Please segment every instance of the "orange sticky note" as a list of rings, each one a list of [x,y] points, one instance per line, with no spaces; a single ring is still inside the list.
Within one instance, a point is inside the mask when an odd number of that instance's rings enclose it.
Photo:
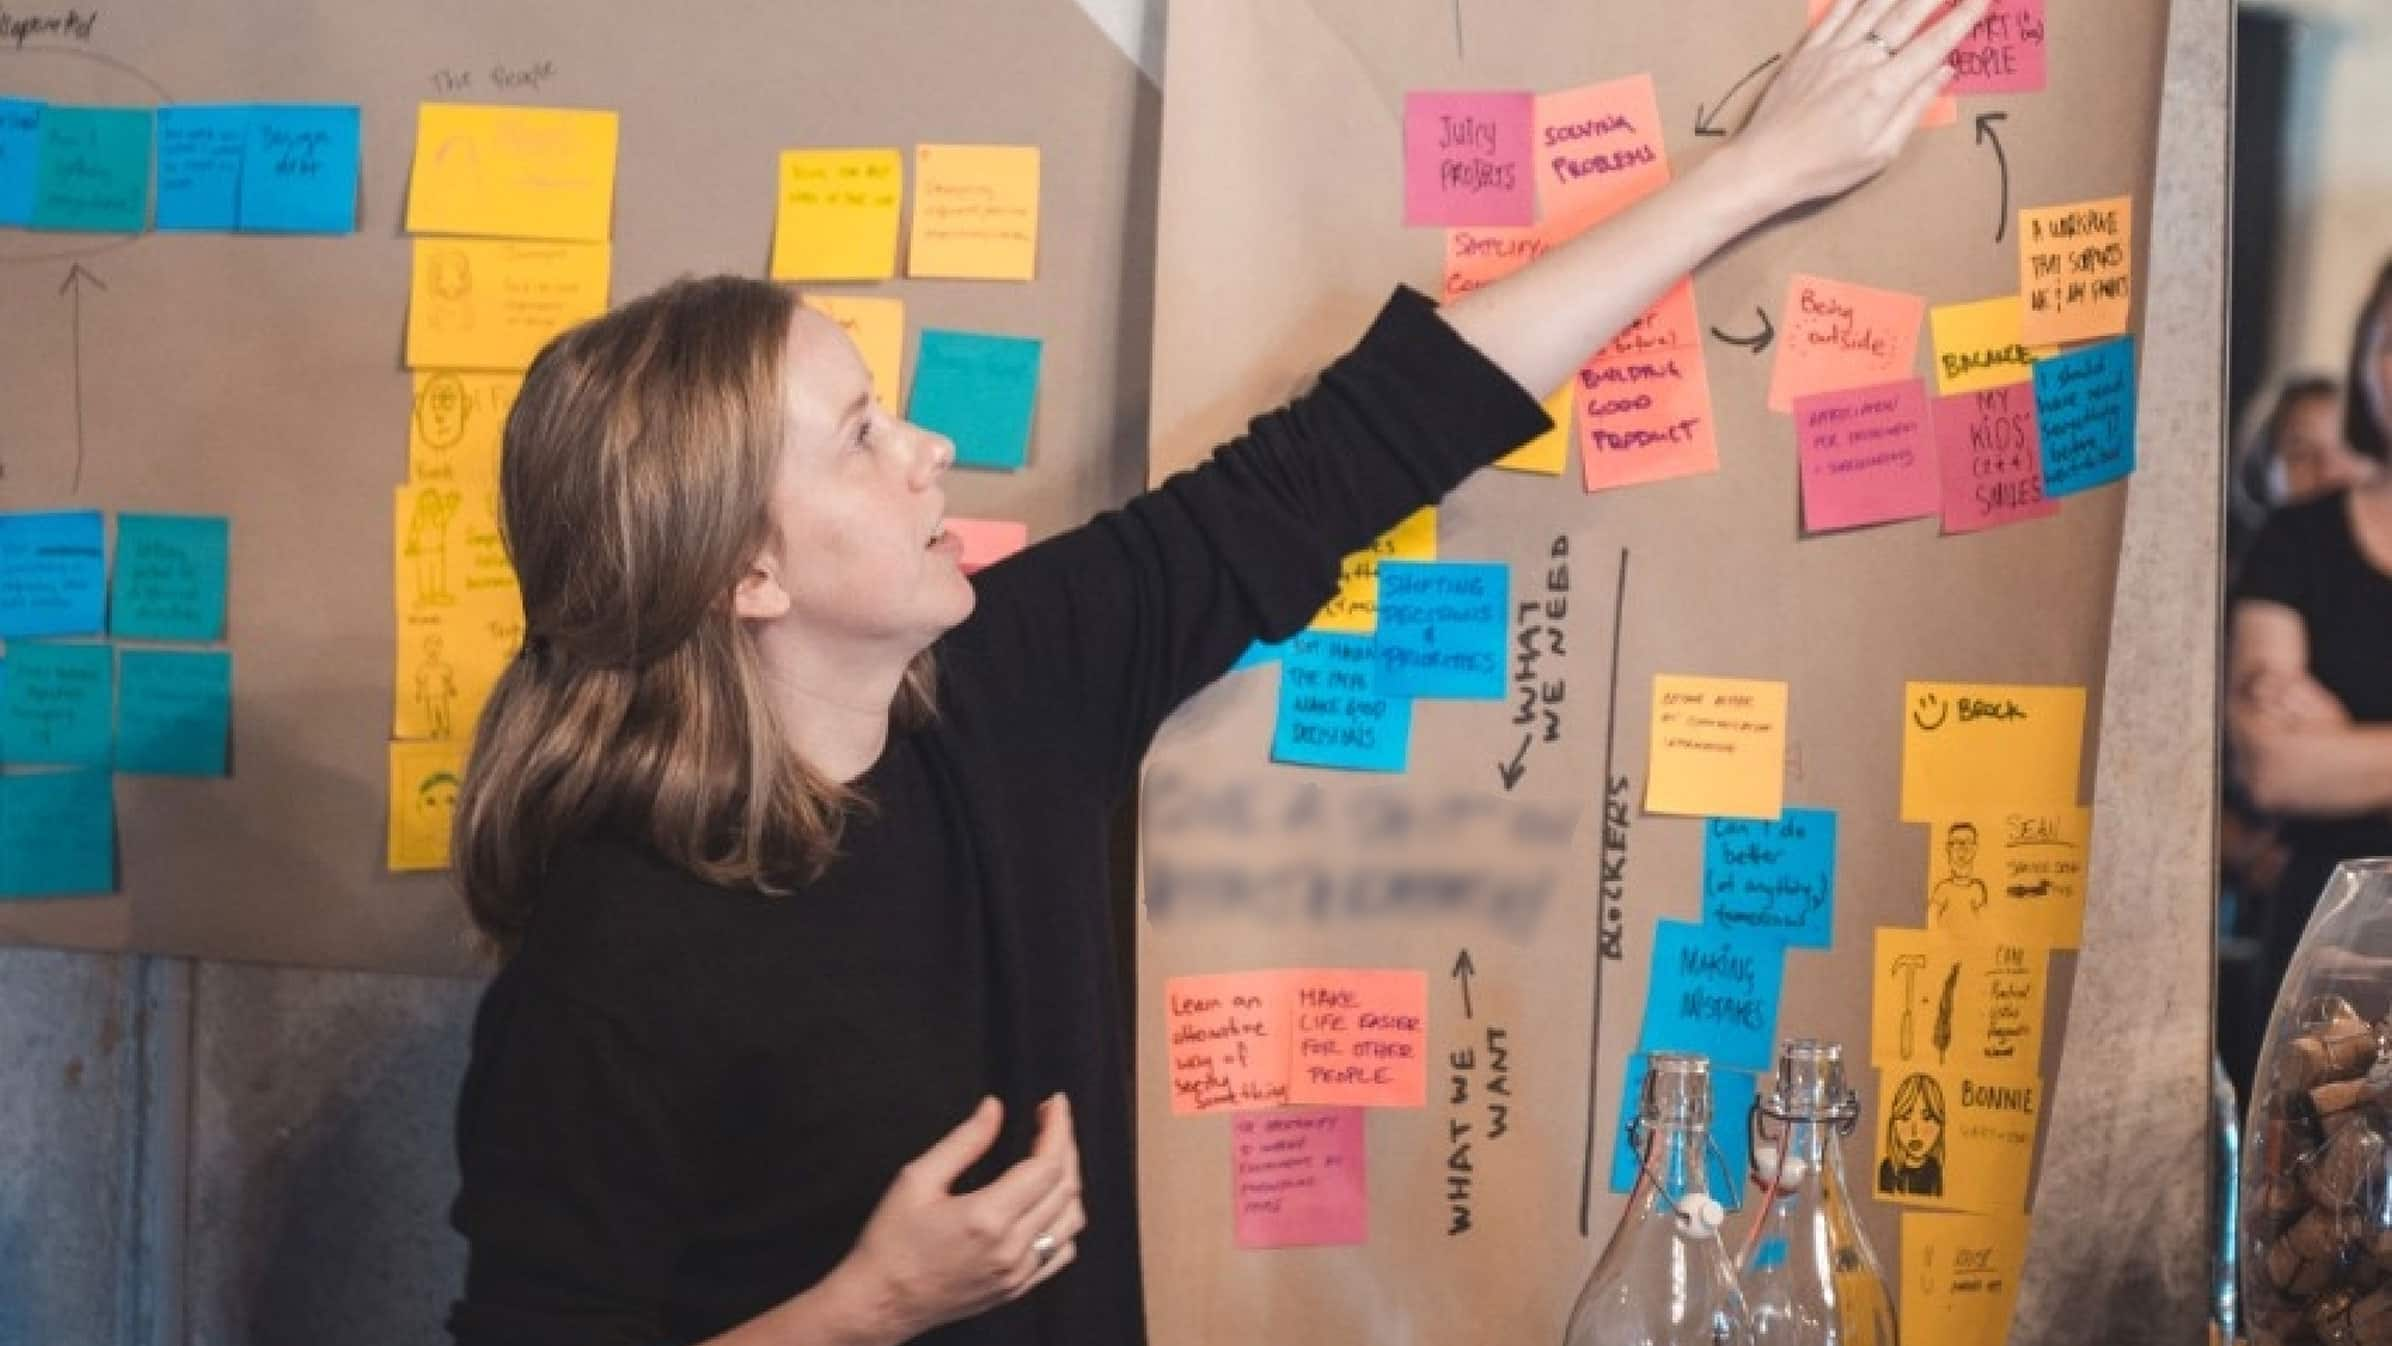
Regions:
[[[1027,523],[1015,521],[970,519],[950,516],[945,521],[945,528],[961,540],[963,547],[961,567],[967,576],[1023,549],[1029,540]]]
[[[923,144],[915,148],[915,198],[907,273],[916,277],[1029,280],[1035,275],[1040,202],[1040,150],[1034,146]]]
[[[1447,230],[1442,296],[1447,302],[1485,286],[1524,267],[1555,245],[1559,237],[1544,224],[1519,227],[1481,226],[1458,227]]]
[[[1287,998],[1293,1017],[1293,1071],[1287,1098],[1290,1103],[1354,1106],[1421,1107],[1426,1102],[1427,996],[1425,973],[1407,970],[1299,969],[1287,973]]]
[[[875,400],[892,410],[903,405],[899,395],[904,338],[904,303],[899,299],[886,297],[808,294],[803,303],[835,321],[854,343],[868,370]]]
[[[1886,291],[1798,273],[1792,277],[1779,328],[1778,350],[1768,401],[1769,409],[1790,414],[1794,399],[1818,393],[1894,382],[1913,375],[1924,302],[1921,296]]]
[[[1697,345],[1631,355],[1598,357],[1579,370],[1575,390],[1584,487],[1590,492],[1718,471],[1718,442],[1704,355]]]
[[[1680,349],[1701,349],[1701,336],[1691,276],[1681,279],[1653,306],[1623,329],[1596,357],[1639,355],[1659,350]]]
[[[875,280],[894,276],[903,169],[896,148],[788,150],[780,155],[779,203],[770,268],[772,280]]]
[[[1923,114],[1920,127],[1927,129],[1949,126],[1958,120],[1958,104],[1956,96],[1946,93],[1933,100]],[[1815,26],[1834,0],[1807,0],[1806,28]]]
[[[2022,210],[2019,215],[2021,338],[2031,344],[2065,343],[2121,334],[2127,330],[2132,304],[2132,197],[2124,196],[2098,201]]]
[[[1276,1107],[1288,1102],[1291,1055],[1289,981],[1286,972],[1276,970],[1170,978],[1164,986],[1173,1113],[1180,1115]]]
[[[1671,177],[1652,77],[1638,75],[1537,97],[1532,157],[1542,219],[1576,221],[1580,226],[1610,216],[1666,185]]]
[[[1654,681],[1645,808],[1649,813],[1692,816],[1777,819],[1782,812],[1788,696],[1786,682],[1659,674]]]
[[[1496,461],[1495,467],[1513,471],[1558,476],[1565,472],[1569,439],[1572,429],[1574,399],[1570,385],[1566,385],[1544,402],[1544,408],[1554,423],[1554,428]]]

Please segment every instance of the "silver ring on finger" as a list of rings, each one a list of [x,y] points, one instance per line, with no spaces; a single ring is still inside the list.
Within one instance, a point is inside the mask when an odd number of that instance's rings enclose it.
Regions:
[[[1862,40],[1878,49],[1884,57],[1890,60],[1897,55],[1897,49],[1884,37],[1873,30],[1864,34]]]
[[[1037,1267],[1043,1269],[1053,1260],[1059,1249],[1058,1241],[1052,1230],[1040,1232],[1031,1243],[1031,1250],[1034,1255]]]

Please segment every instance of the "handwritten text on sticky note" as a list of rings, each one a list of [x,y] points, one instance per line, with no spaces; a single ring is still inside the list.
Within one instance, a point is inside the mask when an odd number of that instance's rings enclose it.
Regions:
[[[2017,384],[1935,399],[1933,418],[1943,481],[1943,530],[1948,534],[1967,533],[2055,514],[2059,505],[2045,491],[2033,385]]]
[[[1238,1117],[1231,1123],[1233,1155],[1233,1207],[1236,1246],[1250,1249],[1364,1244],[1369,1236],[1364,1111],[1357,1108],[1282,1109]]]
[[[870,280],[894,276],[903,179],[901,157],[896,149],[791,149],[780,156],[779,202],[769,275],[776,280]]]
[[[537,107],[426,103],[418,108],[416,148],[408,188],[407,231],[414,234],[454,234],[501,238],[602,242],[610,238],[620,121],[616,112]]]
[[[2133,302],[2133,198],[2123,196],[2099,201],[2021,210],[2019,220],[2020,290],[2024,307],[2021,336],[2028,344],[2065,343],[2125,333]]]
[[[109,626],[120,637],[205,643],[224,638],[230,522],[223,516],[127,514],[119,515]]]
[[[2025,942],[2056,948],[2076,948],[2081,940],[2089,859],[2091,810],[2081,807],[2051,805],[2040,808],[1987,809],[1935,820],[1929,826],[1926,922],[1928,929],[1974,939]]]
[[[408,367],[495,370],[526,370],[541,347],[559,332],[606,310],[610,277],[610,246],[604,243],[520,242],[451,238],[416,238],[406,344]]]
[[[1666,185],[1671,177],[1653,81],[1649,75],[1639,75],[1539,96],[1535,101],[1534,166],[1542,216],[1581,227],[1615,213]]]
[[[1283,764],[1400,774],[1407,767],[1411,723],[1411,700],[1381,695],[1374,691],[1379,663],[1372,638],[1307,630],[1287,643],[1282,657],[1271,759]]]
[[[2015,294],[1970,303],[1939,306],[1928,312],[1935,351],[1937,393],[1947,395],[2029,380],[2035,363],[2056,353],[2056,347],[2028,347],[2020,337],[2022,308]]]
[[[2051,496],[2064,496],[2119,480],[2132,472],[2135,464],[2136,408],[2135,342],[2129,336],[2087,346],[2036,366],[2034,382],[2045,489]]]
[[[113,651],[107,644],[11,642],[5,679],[0,679],[0,760],[11,765],[67,765],[107,767],[111,760],[114,708]]]
[[[915,148],[915,197],[907,267],[911,276],[1026,281],[1035,277],[1040,215],[1040,149],[1034,146],[923,144]]]
[[[1287,1102],[1293,1031],[1286,975],[1278,970],[1170,978],[1165,984],[1165,1029],[1169,1054],[1173,1112],[1180,1115],[1277,1106]]]
[[[2043,1038],[2047,952],[2043,946],[2015,942],[1968,940],[1923,930],[1888,927],[1875,931],[1871,1059],[1884,1068],[1994,1067],[2032,1071],[2038,1066]]]
[[[1779,327],[1780,336],[1767,405],[1774,411],[1791,412],[1794,398],[1822,392],[1890,383],[1912,375],[1925,303],[1921,297],[1797,273],[1791,279]]]
[[[0,640],[33,636],[100,635],[106,597],[103,520],[97,510],[30,513],[0,513]]]
[[[2032,1071],[1921,1068],[1881,1070],[1879,1078],[1877,1122],[1878,1158],[1872,1190],[1879,1199],[1901,1205],[2002,1215],[2023,1212],[2043,1099],[2043,1081]]]
[[[1536,186],[1529,163],[1535,113],[1535,98],[1526,92],[1417,92],[1406,95],[1404,106],[1405,224],[1410,225],[1529,225],[1536,219]]]
[[[2073,807],[2077,798],[2087,696],[2083,687],[1909,682],[1903,692],[1902,818],[1917,822],[2016,808]]]
[[[1293,1061],[1289,1097],[1292,1103],[1355,1106],[1419,1107],[1425,1104],[1427,1037],[1426,975],[1412,970],[1300,969],[1288,973],[1288,996],[1294,1019]]]
[[[1652,963],[1639,1049],[1699,1052],[1711,1057],[1715,1071],[1727,1068],[1762,1070],[1771,1066],[1786,947],[1778,940],[1758,933],[1729,930],[1691,922],[1663,920],[1656,923]]]
[[[1781,813],[1784,781],[1788,690],[1784,682],[1661,675],[1655,677],[1649,745],[1650,764],[1645,806],[1649,812],[1698,816],[1774,819]]]
[[[2028,1240],[2029,1218],[2022,1212],[2002,1216],[1910,1211],[1901,1216],[1901,1282],[1899,1339],[1908,1346],[2003,1346],[2008,1340]]]
[[[1912,378],[1898,383],[1817,394],[1797,399],[1794,410],[1801,469],[1804,526],[1811,532],[1824,532],[1938,514],[1941,507],[1942,480],[1923,382]]]
[[[1505,697],[1509,569],[1504,563],[1421,562],[1389,560],[1379,564],[1379,606],[1376,651],[1378,662],[1374,689],[1379,695],[1415,698],[1501,700]]]
[[[1792,947],[1825,949],[1832,944],[1836,863],[1837,815],[1829,810],[1786,808],[1777,820],[1710,819],[1706,826],[1703,877],[1703,921],[1723,929],[1754,931],[1775,937]]]
[[[232,655],[223,651],[178,651],[125,649],[120,656],[116,767],[127,773],[210,777],[227,775],[232,708]]]

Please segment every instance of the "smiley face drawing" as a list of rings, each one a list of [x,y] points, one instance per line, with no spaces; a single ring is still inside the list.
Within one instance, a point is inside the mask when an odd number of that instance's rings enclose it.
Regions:
[[[1940,728],[1949,717],[1950,709],[1936,694],[1929,692],[1921,695],[1915,703],[1911,715],[1914,724],[1923,731],[1932,732]]]

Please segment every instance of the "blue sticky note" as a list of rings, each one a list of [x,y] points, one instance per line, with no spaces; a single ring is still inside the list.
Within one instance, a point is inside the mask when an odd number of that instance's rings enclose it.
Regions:
[[[96,510],[58,513],[0,513],[0,637],[101,635],[106,597],[104,533],[101,515]]]
[[[1042,346],[1037,339],[925,328],[921,333],[908,419],[953,440],[958,465],[1013,470],[1026,465]]]
[[[360,163],[360,111],[356,105],[259,105],[249,108],[249,135],[240,178],[239,229],[252,232],[345,234],[355,231]]]
[[[1287,642],[1283,656],[1271,759],[1280,763],[1399,774],[1406,769],[1411,713],[1410,702],[1374,693],[1376,659],[1372,639],[1361,635],[1305,632]]]
[[[1754,1071],[1770,1070],[1782,984],[1784,945],[1771,936],[1690,922],[1658,921],[1639,1050],[1674,1050],[1700,1053],[1710,1058],[1715,1070],[1731,1067]]]
[[[1768,935],[1791,947],[1826,949],[1832,944],[1836,856],[1837,815],[1833,811],[1787,807],[1777,820],[1710,819],[1706,828],[1703,879],[1703,918],[1707,925]]]
[[[105,770],[68,771],[0,776],[0,897],[15,898],[107,894],[115,889],[115,850],[112,778]]]
[[[1229,671],[1236,672],[1278,661],[1284,653],[1286,642],[1271,643],[1258,639],[1243,652],[1232,665]]]
[[[39,155],[30,223],[34,229],[137,234],[147,225],[153,115],[150,109],[50,105],[44,107],[40,120]]]
[[[1509,567],[1504,564],[1387,560],[1378,563],[1376,690],[1383,695],[1410,698],[1504,700],[1505,688]]]
[[[224,516],[120,514],[110,592],[109,629],[118,637],[206,643],[221,640],[225,633],[229,522]]]
[[[15,765],[108,766],[111,759],[113,652],[108,645],[25,642],[11,644],[8,676],[0,689],[0,762]]]
[[[120,655],[115,764],[122,772],[182,776],[225,776],[231,720],[231,655],[221,651],[167,651],[126,649]]]
[[[1719,1153],[1708,1156],[1705,1177],[1709,1193],[1729,1209],[1740,1209],[1750,1170],[1750,1133],[1748,1122],[1759,1086],[1755,1074],[1714,1064],[1711,1073],[1713,1107],[1710,1140]],[[1629,1141],[1629,1125],[1637,1116],[1648,1057],[1641,1051],[1629,1057],[1618,1127],[1615,1132],[1609,1187],[1616,1194],[1632,1190],[1641,1157]],[[1655,1181],[1668,1182],[1671,1175],[1656,1172]]]
[[[2135,467],[2136,409],[2135,344],[2130,336],[2079,348],[2035,364],[2034,380],[2046,495],[2064,496],[2122,479]]]
[[[0,98],[0,226],[24,227],[30,222],[39,164],[39,130],[43,103],[30,100]]]
[[[154,227],[162,231],[199,230],[233,230],[239,223],[243,157],[250,130],[250,109],[242,105],[175,105],[160,108],[157,115],[157,187]]]

